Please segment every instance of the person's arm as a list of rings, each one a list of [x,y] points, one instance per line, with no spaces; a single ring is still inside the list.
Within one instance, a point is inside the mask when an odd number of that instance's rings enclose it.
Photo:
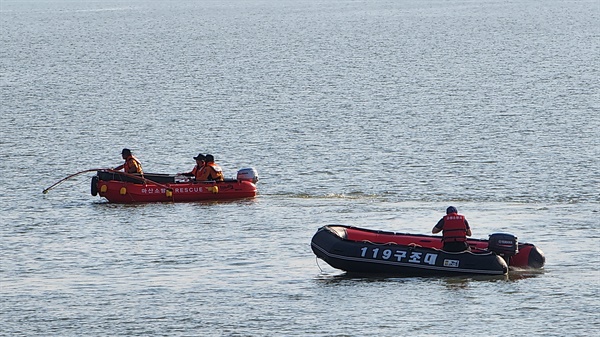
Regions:
[[[113,170],[118,170],[116,171],[123,169],[124,168],[124,164],[122,165],[120,165],[114,168]]]
[[[438,221],[438,222],[433,228],[432,230],[432,234],[436,234],[442,231],[443,227],[443,218]]]
[[[465,219],[466,232],[466,236],[470,237],[472,234],[470,227],[470,226],[467,220]]]
[[[195,176],[195,173],[197,169],[197,166],[195,166],[192,171],[188,172],[181,173],[177,173],[177,175],[188,176]]]

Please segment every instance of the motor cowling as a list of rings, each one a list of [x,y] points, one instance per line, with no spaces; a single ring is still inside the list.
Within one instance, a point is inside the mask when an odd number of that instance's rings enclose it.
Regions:
[[[244,168],[237,171],[237,180],[240,181],[249,181],[253,183],[257,183],[259,179],[257,171],[253,168]]]
[[[502,256],[507,260],[518,253],[518,238],[512,234],[504,233],[494,233],[489,236],[488,246],[488,250]]]

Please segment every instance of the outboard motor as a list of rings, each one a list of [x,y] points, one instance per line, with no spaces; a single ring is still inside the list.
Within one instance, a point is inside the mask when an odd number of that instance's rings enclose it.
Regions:
[[[240,181],[249,181],[255,184],[257,183],[259,179],[257,171],[253,168],[244,168],[237,171],[237,180]]]
[[[512,234],[502,233],[494,233],[489,236],[488,250],[493,252],[503,257],[505,261],[509,264],[510,258],[518,253],[518,238]]]

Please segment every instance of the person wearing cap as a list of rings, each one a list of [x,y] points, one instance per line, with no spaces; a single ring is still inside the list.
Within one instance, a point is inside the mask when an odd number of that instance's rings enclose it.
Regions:
[[[224,176],[222,170],[220,166],[214,162],[214,156],[208,153],[205,157],[206,159],[205,164],[200,174],[196,176],[196,180],[201,181],[224,181]]]
[[[192,157],[196,162],[196,164],[192,171],[184,173],[180,173],[180,175],[189,176],[193,176],[197,180],[201,180],[197,178],[200,177],[203,168],[205,164],[206,157],[201,153],[196,157]]]
[[[469,246],[467,242],[467,237],[472,235],[469,224],[464,215],[459,214],[455,206],[449,206],[446,211],[446,215],[433,227],[432,231],[433,235],[442,231],[443,250],[451,252],[459,252],[467,250],[470,250]]]
[[[130,149],[124,148],[122,151],[122,157],[125,161],[125,163],[113,169],[117,171],[122,169],[126,173],[136,173],[143,174],[143,171],[141,163],[137,158],[133,156]]]

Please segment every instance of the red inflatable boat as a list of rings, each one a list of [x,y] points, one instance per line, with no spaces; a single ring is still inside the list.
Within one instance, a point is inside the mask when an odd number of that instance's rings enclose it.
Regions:
[[[170,202],[184,202],[214,200],[227,200],[256,197],[257,192],[256,183],[259,179],[255,169],[250,168],[239,170],[236,179],[226,179],[220,182],[210,181],[195,181],[187,177],[165,174],[147,174],[141,175],[118,172],[111,170],[97,170],[97,175],[92,178],[91,187],[91,194],[106,198],[109,202],[118,203]]]

